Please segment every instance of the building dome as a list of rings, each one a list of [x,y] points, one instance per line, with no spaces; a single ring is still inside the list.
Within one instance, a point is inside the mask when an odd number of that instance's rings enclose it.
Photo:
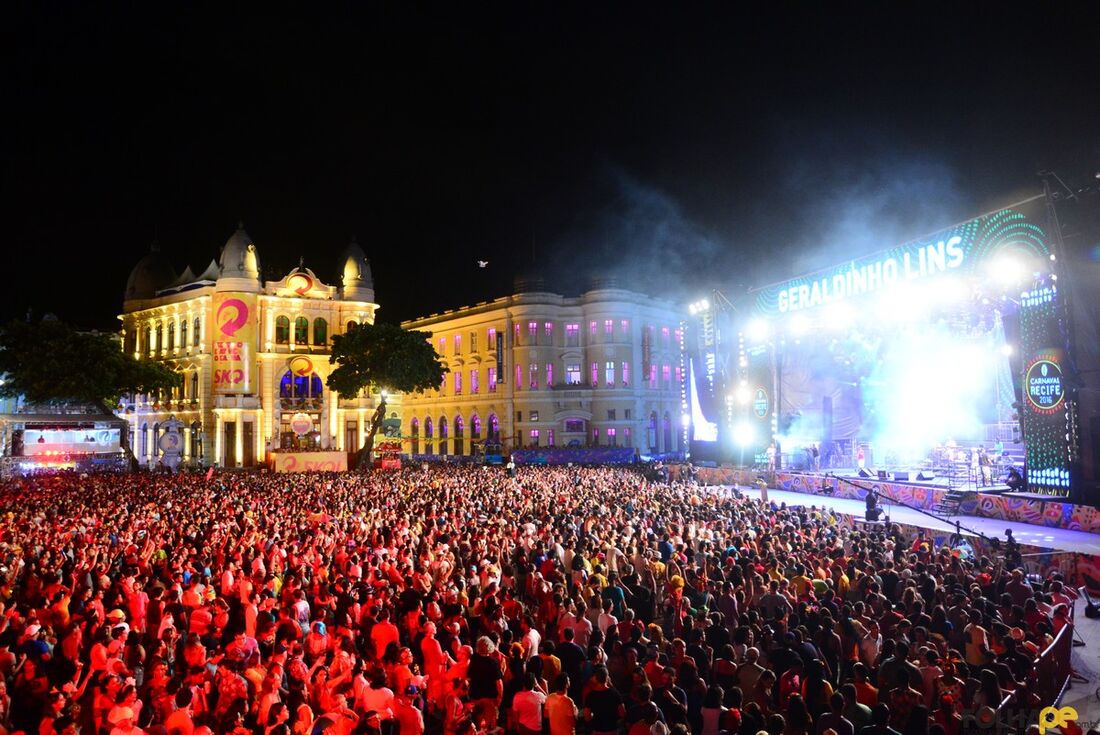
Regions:
[[[124,300],[131,300],[153,298],[157,290],[167,287],[176,281],[178,277],[167,257],[161,251],[155,243],[149,252],[135,265],[128,278],[125,291]]]
[[[372,272],[369,261],[361,247],[353,237],[351,242],[344,251],[340,259],[341,272],[342,298],[345,300],[373,302],[374,296]]]
[[[240,222],[237,229],[224,245],[219,258],[220,278],[236,278],[253,280],[259,283],[260,275],[260,265],[257,248]]]

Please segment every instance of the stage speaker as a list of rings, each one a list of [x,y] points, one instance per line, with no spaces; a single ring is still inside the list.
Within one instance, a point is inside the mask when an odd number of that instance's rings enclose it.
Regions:
[[[919,471],[916,479],[919,481],[931,481],[936,479],[936,475],[934,471],[931,470]]]
[[[894,481],[908,481],[910,478],[910,473],[907,471],[896,471],[894,474]]]
[[[858,468],[858,477],[866,479],[873,479],[875,476],[874,472],[866,468]]]

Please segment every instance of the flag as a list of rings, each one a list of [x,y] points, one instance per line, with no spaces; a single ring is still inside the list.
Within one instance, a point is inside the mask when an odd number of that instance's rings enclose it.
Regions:
[[[207,472],[205,478],[208,482],[212,477],[214,472],[214,468],[210,467]]]

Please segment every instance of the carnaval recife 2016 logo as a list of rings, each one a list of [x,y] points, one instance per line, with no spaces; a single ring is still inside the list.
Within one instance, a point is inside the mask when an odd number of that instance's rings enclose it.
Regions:
[[[1048,357],[1041,357],[1030,363],[1025,376],[1025,389],[1028,402],[1037,413],[1053,413],[1059,408],[1064,400],[1064,389],[1062,369],[1058,363]]]

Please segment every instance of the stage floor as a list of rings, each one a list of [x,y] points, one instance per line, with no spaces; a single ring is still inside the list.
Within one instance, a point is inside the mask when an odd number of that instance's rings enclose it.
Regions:
[[[1003,538],[1004,530],[1011,529],[1018,543],[1052,550],[1093,555],[1100,554],[1100,535],[1077,531],[1039,526],[1010,521],[961,515],[957,518],[962,525],[979,532],[990,538]],[[860,500],[839,498],[780,490],[768,489],[769,501],[795,506],[815,506],[834,509],[838,512],[863,518],[865,511],[864,502]],[[884,506],[889,514],[891,521],[939,531],[954,531],[953,523],[937,519],[912,509],[886,502]],[[756,487],[737,486],[738,490],[747,497],[758,499],[761,491]]]

